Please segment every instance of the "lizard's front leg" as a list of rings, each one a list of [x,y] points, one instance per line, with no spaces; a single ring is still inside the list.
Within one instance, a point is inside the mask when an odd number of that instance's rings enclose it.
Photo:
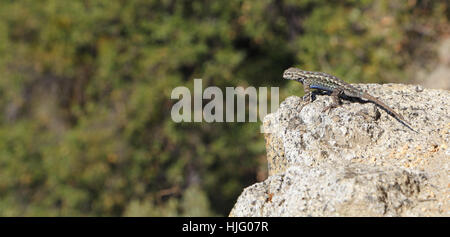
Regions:
[[[308,104],[312,102],[313,100],[313,94],[309,83],[304,82],[303,87],[304,87],[304,91],[305,95],[302,98],[304,102],[305,100],[307,105]]]
[[[322,112],[324,112],[328,110],[331,111],[331,109],[336,108],[340,106],[341,106],[340,100],[339,97],[342,93],[343,91],[340,89],[336,89],[338,88],[334,89],[333,90],[331,94],[331,95],[333,102],[328,106],[324,108]]]

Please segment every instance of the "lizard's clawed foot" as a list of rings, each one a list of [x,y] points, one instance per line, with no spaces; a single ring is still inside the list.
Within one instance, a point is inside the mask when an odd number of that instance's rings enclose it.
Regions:
[[[324,112],[328,111],[328,115],[332,109],[336,108],[341,106],[341,104],[337,103],[334,103],[330,104],[331,105],[325,107],[322,112]]]
[[[313,94],[314,93],[310,92],[306,94],[302,97],[302,100],[308,104],[312,102],[313,100]]]

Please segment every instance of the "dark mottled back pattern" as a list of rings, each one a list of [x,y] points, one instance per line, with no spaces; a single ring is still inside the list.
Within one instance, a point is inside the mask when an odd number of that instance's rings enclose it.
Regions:
[[[322,72],[305,71],[297,68],[292,67],[284,71],[283,78],[287,79],[299,81],[305,85],[309,85],[309,88],[314,89],[318,89],[332,92],[335,89],[340,89],[344,88],[343,93],[348,96],[353,97],[361,97],[364,93],[363,91],[359,90],[353,86],[349,84],[335,76]]]

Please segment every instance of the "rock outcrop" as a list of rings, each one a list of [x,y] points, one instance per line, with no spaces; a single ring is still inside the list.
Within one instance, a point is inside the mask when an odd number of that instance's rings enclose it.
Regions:
[[[372,103],[360,103],[343,100],[343,105],[325,113],[321,111],[332,102],[328,95],[317,95],[314,103],[306,104],[298,96],[291,96],[284,101],[277,112],[267,115],[264,121],[269,176],[265,181],[246,188],[240,196],[229,216],[449,216],[450,184],[449,180],[450,142],[450,92],[445,90],[424,89],[419,86],[392,84],[378,85],[374,84],[356,85],[384,101],[407,119],[417,132],[411,130]]]

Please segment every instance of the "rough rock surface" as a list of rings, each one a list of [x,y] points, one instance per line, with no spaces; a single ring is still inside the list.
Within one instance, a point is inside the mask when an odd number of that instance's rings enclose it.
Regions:
[[[375,84],[356,85],[369,92],[383,101],[407,119],[417,132],[412,131],[377,106],[371,103],[360,103],[343,100],[343,105],[326,114],[321,111],[332,102],[328,95],[317,95],[313,103],[305,104],[300,97],[292,96],[284,101],[277,112],[267,115],[264,121],[264,125],[269,172],[269,176],[265,181],[246,188],[240,196],[229,216],[450,216],[449,210],[450,186],[449,180],[450,142],[450,92],[445,90],[424,89],[419,86],[392,84],[379,85]]]

